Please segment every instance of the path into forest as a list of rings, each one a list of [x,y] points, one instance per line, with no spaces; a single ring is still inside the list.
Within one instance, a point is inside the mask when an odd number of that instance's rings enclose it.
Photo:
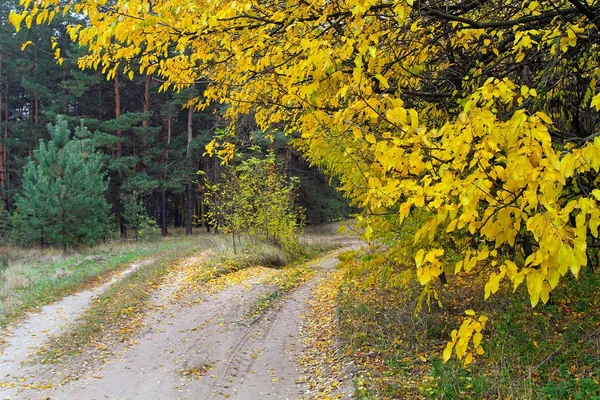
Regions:
[[[0,356],[0,399],[197,399],[220,398],[243,399],[296,399],[313,397],[303,379],[303,370],[298,361],[303,350],[302,315],[307,310],[312,288],[334,271],[340,249],[312,262],[310,267],[316,272],[312,278],[256,317],[252,318],[257,302],[273,290],[268,278],[274,274],[267,268],[256,268],[232,274],[228,284],[215,288],[184,293],[185,284],[181,274],[175,269],[152,296],[141,330],[136,332],[128,344],[114,348],[108,360],[94,362],[93,353],[88,353],[85,362],[78,363],[77,356],[64,364],[39,365],[28,359],[28,355],[44,344],[49,337],[62,331],[80,315],[92,298],[106,288],[101,287],[68,297],[21,322],[7,337]],[[353,392],[350,380],[340,383],[337,395],[346,399]],[[348,247],[360,248],[360,241],[349,241]]]

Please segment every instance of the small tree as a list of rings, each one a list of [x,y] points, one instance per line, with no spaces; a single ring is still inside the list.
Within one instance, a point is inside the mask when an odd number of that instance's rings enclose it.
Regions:
[[[108,185],[105,174],[102,170],[102,160],[89,140],[72,139],[66,120],[60,116],[55,124],[47,126],[53,140],[46,142],[40,141],[40,146],[24,168],[23,183],[23,192],[16,197],[16,212],[12,215],[13,237],[17,242],[24,244],[38,242],[42,248],[45,244],[58,244],[65,248],[69,245],[82,244],[91,245],[107,234],[109,226],[109,206],[104,196]],[[84,137],[87,132],[86,128],[80,127],[75,132]]]
[[[289,180],[277,167],[274,154],[270,153],[264,158],[252,157],[243,161],[236,166],[228,166],[222,176],[222,182],[209,185],[206,198],[210,209],[209,213],[213,223],[232,235],[234,250],[237,251],[235,240],[244,232],[253,239],[267,241],[288,249],[294,247],[297,241],[297,229],[302,218],[301,210],[295,205],[295,196],[296,180]]]
[[[134,237],[137,242],[139,237],[146,238],[146,237],[159,236],[160,234],[157,227],[156,221],[149,217],[146,212],[143,202],[139,199],[139,195],[135,192],[130,195],[125,197],[123,200],[124,209],[123,214],[127,228],[134,230]]]

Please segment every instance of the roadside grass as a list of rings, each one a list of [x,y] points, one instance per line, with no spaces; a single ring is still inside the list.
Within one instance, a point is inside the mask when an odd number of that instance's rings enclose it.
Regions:
[[[261,282],[271,289],[258,298],[249,313],[249,323],[252,324],[259,320],[264,315],[266,311],[273,307],[278,301],[314,276],[314,272],[307,263],[299,265],[293,265],[282,268],[262,282]]]
[[[111,273],[125,267],[134,262],[144,258],[151,258],[163,252],[181,252],[195,245],[203,236],[179,237],[150,242],[141,242],[114,241],[91,248],[86,248],[79,251],[66,253],[56,249],[26,249],[15,247],[6,247],[0,256],[0,327],[4,327],[20,318],[26,313],[53,302],[65,296],[78,292],[85,286],[98,283],[110,277]]]
[[[325,254],[344,246],[347,240],[347,236],[340,236],[340,228],[342,221],[318,226],[306,228],[299,239],[299,246],[296,252],[291,253],[285,263],[274,263],[267,250],[260,253],[266,262],[254,264],[274,267],[285,266],[263,283],[271,286],[272,290],[266,293],[258,299],[250,314],[251,323],[257,321],[269,309],[276,304],[281,298],[306,282],[315,275],[310,265],[317,261]]]
[[[411,244],[407,243],[407,255],[398,255],[397,262],[383,264],[376,253],[359,256],[359,262],[355,262],[353,253],[341,254],[339,258],[347,267],[343,269],[345,276],[337,290],[339,333],[345,344],[347,354],[354,360],[357,370],[355,381],[356,398],[364,399],[600,399],[600,276],[587,268],[577,280],[569,276],[553,293],[548,303],[531,308],[525,284],[514,293],[510,290],[500,291],[485,302],[481,290],[486,276],[479,270],[466,277],[449,276],[447,285],[435,282],[443,307],[433,297],[428,305],[426,299],[420,312],[415,312],[422,289],[417,282],[410,254]],[[458,328],[467,307],[490,317],[484,335],[485,353],[466,368],[453,359],[444,364],[440,358],[452,330]]]
[[[429,398],[464,399],[508,398],[515,399],[600,399],[600,278],[588,268],[576,282],[571,278],[566,278],[571,282],[558,288],[547,304],[541,304],[532,310],[524,286],[514,294],[505,292],[486,308],[491,317],[488,324],[486,354],[470,367],[462,368],[454,361],[445,364],[435,357],[431,364],[431,379],[425,387]]]

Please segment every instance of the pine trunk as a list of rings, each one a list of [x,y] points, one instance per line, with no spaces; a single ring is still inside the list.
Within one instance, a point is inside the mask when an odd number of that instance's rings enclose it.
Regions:
[[[165,152],[164,163],[163,178],[163,182],[166,183],[168,178],[169,149],[171,141],[172,135],[172,119],[170,116],[167,122],[167,146]],[[161,206],[162,208],[161,217],[161,221],[162,235],[165,236],[168,234],[167,221],[166,190],[163,186],[162,195],[162,202]]]
[[[186,190],[187,192],[187,207],[186,230],[186,235],[188,236],[192,235],[192,230],[194,207],[194,193],[191,175],[188,179]],[[186,157],[189,164],[193,165],[191,158],[191,144],[193,136],[193,109],[191,106],[188,110],[187,131],[187,146]]]
[[[147,75],[145,78],[144,93],[144,98],[143,111],[145,114],[149,113],[150,109],[150,92],[151,80],[151,76]],[[148,127],[149,125],[149,117],[146,117],[142,122],[142,126],[144,127]]]
[[[120,118],[121,114],[121,101],[119,81],[119,73],[115,74],[114,83],[115,112],[115,119]],[[119,218],[120,238],[127,238],[127,230],[125,218],[122,214],[123,206],[120,200],[116,200],[119,202]],[[116,151],[115,158],[119,160],[122,156],[122,145],[121,141],[122,137],[122,131],[117,129],[116,134],[118,141],[116,147]],[[119,186],[122,184],[123,178],[123,171],[119,168],[118,174]]]
[[[4,119],[5,123],[3,136],[4,140],[3,152],[0,156],[2,164],[1,168],[2,166],[4,180],[2,188],[2,194],[4,205],[5,211],[9,211],[10,207],[8,193],[10,186],[9,161],[8,163],[8,151],[6,145],[7,142],[8,144],[9,134],[8,122],[9,118],[8,95],[8,82],[6,82],[4,88]],[[2,89],[0,84],[0,86],[0,92]],[[0,108],[0,115],[2,110]]]
[[[119,77],[118,72],[115,76],[114,81],[115,106],[115,119],[120,118],[121,114],[121,100],[119,82]],[[122,137],[122,131],[117,129],[116,135],[119,140],[118,141],[116,147],[116,158],[119,159],[122,157],[122,145],[121,141]],[[122,174],[122,171],[119,172]]]
[[[144,114],[149,114],[150,110],[150,93],[151,77],[146,75],[145,80],[144,88],[143,109]],[[133,150],[133,156],[136,157],[137,155],[137,139],[135,129],[132,133],[133,137],[132,136]],[[149,115],[142,120],[142,128],[148,128],[150,121]]]
[[[6,155],[4,141],[0,141],[0,193],[2,196],[2,201],[5,203],[5,182],[6,178],[5,177],[6,173],[5,168],[5,157]],[[2,86],[3,78],[3,47],[0,41],[0,124],[2,123],[3,119],[4,102],[3,91],[3,84]],[[6,208],[6,203],[4,205],[0,209]],[[0,232],[0,235],[3,236],[3,232]]]
[[[161,232],[163,237],[167,236],[168,232],[167,222],[166,201],[167,196],[166,195],[166,191],[163,187],[163,189],[161,193]]]

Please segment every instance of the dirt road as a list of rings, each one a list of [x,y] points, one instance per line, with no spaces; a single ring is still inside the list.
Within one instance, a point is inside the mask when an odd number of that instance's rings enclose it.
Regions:
[[[229,275],[217,289],[203,290],[182,294],[182,280],[176,274],[154,293],[141,331],[131,340],[132,345],[115,350],[111,359],[102,363],[89,363],[76,378],[66,379],[60,365],[47,366],[23,364],[26,359],[21,335],[29,338],[25,347],[32,350],[42,345],[49,335],[57,332],[47,330],[37,339],[29,331],[16,329],[9,338],[0,359],[0,399],[195,399],[218,398],[245,399],[296,399],[313,397],[303,378],[303,370],[298,361],[303,350],[302,315],[307,309],[307,301],[311,296],[311,289],[330,274],[337,262],[336,251],[312,263],[311,268],[316,272],[310,280],[257,315],[257,304],[274,292],[272,280],[277,271],[264,268],[252,268]],[[347,381],[338,392],[339,398],[348,398],[353,389]],[[43,319],[38,315],[20,325],[32,327],[31,322],[39,323]],[[63,302],[73,301],[67,297]]]

